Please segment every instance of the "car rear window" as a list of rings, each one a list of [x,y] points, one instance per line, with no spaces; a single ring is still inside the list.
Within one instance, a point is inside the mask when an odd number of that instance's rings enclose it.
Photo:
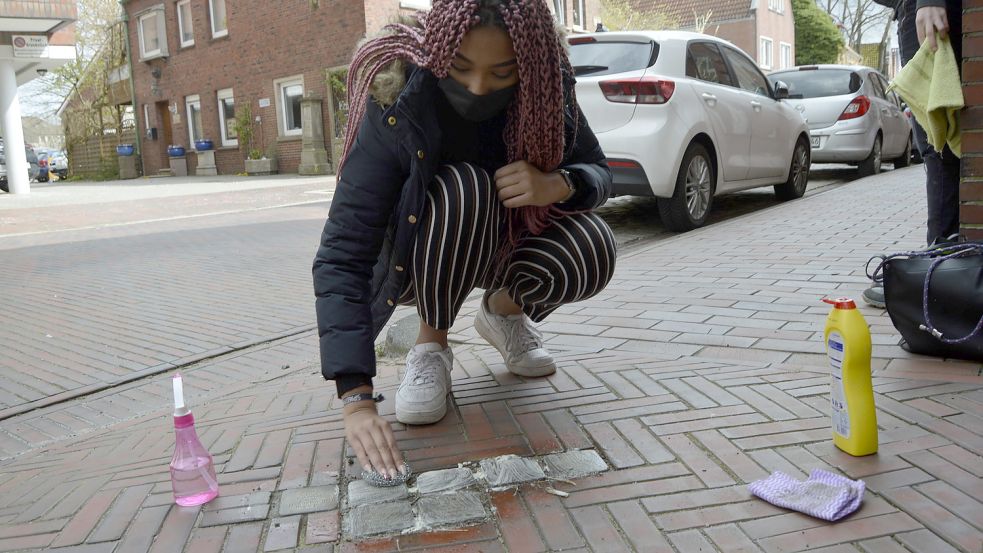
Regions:
[[[774,85],[779,81],[785,82],[789,89],[789,98],[796,99],[814,98],[853,94],[860,90],[864,80],[857,72],[846,69],[819,69],[815,70],[802,70],[779,73],[770,75],[769,78]]]
[[[606,42],[584,42],[571,45],[570,54],[571,63],[577,76],[600,76],[642,70],[654,64],[658,55],[658,44],[654,42]]]

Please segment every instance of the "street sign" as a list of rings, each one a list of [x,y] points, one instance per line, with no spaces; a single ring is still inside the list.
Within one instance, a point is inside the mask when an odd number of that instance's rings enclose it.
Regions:
[[[47,57],[48,39],[46,35],[13,35],[12,39],[13,53],[14,57],[30,57],[34,58]]]

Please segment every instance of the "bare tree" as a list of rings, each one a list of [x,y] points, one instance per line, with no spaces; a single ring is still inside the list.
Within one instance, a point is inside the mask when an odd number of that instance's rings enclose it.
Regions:
[[[605,27],[613,31],[634,30],[652,30],[673,29],[678,27],[678,23],[664,13],[636,8],[630,0],[602,0],[601,7],[601,20]]]
[[[694,9],[694,26],[693,31],[699,33],[705,33],[707,28],[709,25],[713,14],[712,10],[707,10],[704,14],[700,15]]]
[[[93,66],[98,55],[108,48],[121,51],[125,56],[125,44],[119,43],[121,36],[121,9],[117,0],[78,0],[78,19],[75,25],[75,43],[76,55],[75,59],[24,86],[21,92],[22,100],[29,105],[28,111],[46,119],[52,120],[63,103],[71,94],[79,92],[87,73],[101,69]],[[125,57],[121,61],[117,55],[113,60],[106,59],[107,63],[125,62]],[[109,44],[115,40],[116,44]]]
[[[834,21],[843,32],[845,41],[849,47],[859,52],[865,36],[869,36],[870,32],[879,28],[886,23],[889,27],[892,14],[891,10],[880,5],[871,0],[817,0],[818,5],[833,17]]]

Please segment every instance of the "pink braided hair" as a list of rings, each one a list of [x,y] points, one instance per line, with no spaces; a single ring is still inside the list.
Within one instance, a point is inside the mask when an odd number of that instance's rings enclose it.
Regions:
[[[517,59],[519,85],[508,116],[504,137],[510,163],[524,159],[544,172],[555,170],[563,160],[565,143],[564,109],[569,104],[575,117],[578,113],[572,82],[564,83],[564,76],[574,75],[561,36],[556,31],[553,18],[544,0],[433,0],[431,11],[418,16],[422,29],[404,24],[388,25],[383,36],[364,42],[354,55],[347,81],[350,108],[345,140],[338,173],[352,147],[368,101],[372,83],[378,73],[395,61],[403,60],[428,69],[438,78],[445,78],[465,34],[481,20],[478,13],[496,10],[512,40]],[[527,206],[508,210],[508,244],[499,257],[515,247],[524,231],[537,235],[549,226],[551,220],[564,213],[554,207]]]

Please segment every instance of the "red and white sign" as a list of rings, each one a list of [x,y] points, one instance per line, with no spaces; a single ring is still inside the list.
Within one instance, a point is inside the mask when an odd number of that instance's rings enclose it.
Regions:
[[[12,39],[13,53],[14,57],[31,57],[36,58],[43,57],[47,57],[48,39],[46,35],[13,35]]]

